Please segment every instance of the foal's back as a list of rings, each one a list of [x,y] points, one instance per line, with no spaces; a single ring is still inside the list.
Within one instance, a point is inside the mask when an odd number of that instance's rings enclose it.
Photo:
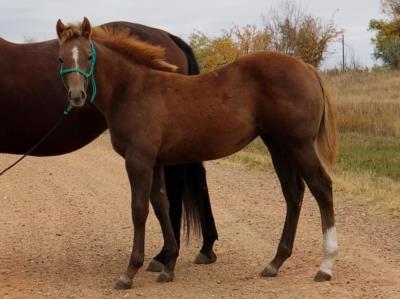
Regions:
[[[293,57],[275,52],[259,52],[245,57],[237,61],[241,74],[242,80],[240,85],[248,84],[252,85],[255,96],[252,100],[256,102],[257,121],[258,125],[264,132],[275,135],[280,134],[285,135],[285,138],[315,138],[319,128],[324,107],[324,97],[320,82],[313,69],[313,67]]]
[[[150,82],[153,86],[158,85],[157,98],[163,103],[158,105],[164,108],[159,111],[157,121],[162,129],[162,141],[159,158],[159,163],[166,163],[194,161],[198,159],[207,160],[219,158],[233,153],[245,146],[261,133],[277,136],[283,138],[295,139],[297,135],[312,137],[317,134],[321,118],[323,106],[321,89],[318,80],[310,68],[304,63],[294,58],[271,52],[263,53],[259,52],[242,58],[233,63],[212,72],[190,77],[186,77],[173,74],[163,74],[164,78],[158,78],[158,82]],[[204,140],[208,142],[204,147]]]

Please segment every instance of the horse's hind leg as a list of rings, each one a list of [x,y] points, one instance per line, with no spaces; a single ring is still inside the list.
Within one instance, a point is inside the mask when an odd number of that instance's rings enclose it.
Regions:
[[[337,238],[335,225],[333,201],[332,190],[332,181],[324,169],[315,150],[313,143],[310,143],[297,147],[293,150],[295,155],[296,161],[303,177],[312,194],[317,201],[320,211],[322,224],[323,238],[324,257],[319,270],[314,279],[316,281],[323,281],[330,280],[332,273],[332,269],[334,265],[337,254]]]
[[[167,196],[169,204],[169,214],[171,222],[178,248],[180,247],[180,236],[182,213],[182,200],[184,188],[184,165],[169,165],[164,167],[164,173]],[[147,271],[156,272],[160,272],[163,270],[166,259],[166,252],[164,246],[159,253],[152,259],[148,266]]]
[[[272,158],[273,164],[279,179],[286,203],[287,207],[286,217],[284,227],[279,245],[276,254],[274,258],[265,269],[261,272],[261,276],[267,277],[276,276],[280,267],[291,255],[295,237],[296,231],[304,193],[305,186],[290,152],[285,149],[284,147],[280,146],[265,136],[262,136],[263,141],[267,146],[270,152]]]
[[[151,195],[151,202],[156,216],[160,223],[164,240],[163,253],[164,263],[164,267],[157,280],[159,282],[167,282],[173,280],[175,266],[178,255],[178,246],[171,223],[168,212],[169,208],[169,203],[167,199],[166,188],[164,178],[164,174],[162,166],[156,166],[154,169],[154,174]]]
[[[213,216],[207,184],[206,177],[206,172],[203,163],[193,163],[187,166],[191,168],[191,174],[192,178],[196,177],[198,178],[196,182],[197,186],[195,189],[198,193],[196,198],[198,202],[199,215],[203,239],[203,243],[199,253],[196,257],[194,263],[199,264],[208,264],[213,263],[218,259],[213,249],[214,242],[218,239],[218,234]]]
[[[169,213],[176,240],[179,248],[180,244],[180,238],[182,207],[182,200],[185,199],[184,203],[187,209],[199,214],[199,218],[203,237],[203,244],[201,249],[194,262],[197,264],[209,264],[215,262],[217,257],[213,250],[213,244],[218,238],[218,234],[216,229],[211,207],[207,186],[205,169],[202,163],[193,163],[184,165],[172,165],[164,166],[165,180],[167,190],[167,194],[169,202]],[[162,249],[153,259],[146,270],[154,272],[161,272],[165,263],[165,251],[163,247]],[[187,193],[184,195],[185,187]]]
[[[139,151],[133,151],[125,157],[126,167],[130,183],[132,195],[132,217],[134,229],[133,247],[128,267],[124,274],[120,277],[116,285],[116,289],[128,289],[132,287],[133,279],[144,262],[145,226],[149,209],[149,198],[151,198],[154,209],[161,226],[164,239],[164,245],[166,258],[164,268],[158,279],[161,282],[171,281],[173,278],[173,273],[178,253],[178,247],[174,235],[168,213],[168,203],[165,194],[165,188],[161,166],[154,167],[153,162],[145,157],[147,156]]]
[[[201,248],[194,261],[195,264],[209,264],[213,263],[218,259],[213,249],[214,242],[218,239],[218,234],[216,229],[214,220],[211,208],[209,196],[206,189],[204,192],[204,201],[199,205],[201,222],[201,226],[203,238],[203,243]]]

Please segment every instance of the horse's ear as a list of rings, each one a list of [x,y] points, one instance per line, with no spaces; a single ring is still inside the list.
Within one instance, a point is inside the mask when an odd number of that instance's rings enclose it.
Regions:
[[[91,25],[89,21],[85,16],[84,19],[81,25],[81,28],[82,36],[87,38],[89,39],[91,35]]]
[[[62,35],[65,29],[65,26],[59,18],[56,25],[56,29],[57,35],[59,39],[60,41],[62,36]]]

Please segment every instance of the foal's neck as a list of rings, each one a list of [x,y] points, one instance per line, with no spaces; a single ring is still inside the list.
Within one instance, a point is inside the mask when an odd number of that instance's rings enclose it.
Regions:
[[[106,116],[110,108],[113,103],[122,100],[125,96],[134,97],[135,92],[140,86],[141,76],[144,72],[144,68],[127,59],[121,54],[106,47],[96,42],[97,59],[95,69],[95,76],[98,87],[98,95],[94,103],[103,115]]]

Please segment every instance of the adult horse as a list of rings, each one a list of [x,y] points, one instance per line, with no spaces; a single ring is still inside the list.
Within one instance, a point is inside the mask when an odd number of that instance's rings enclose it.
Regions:
[[[178,248],[168,216],[162,165],[217,159],[238,151],[259,135],[269,150],[286,200],[288,209],[282,237],[276,256],[262,272],[262,276],[275,276],[280,266],[291,254],[302,199],[306,182],[311,192],[318,202],[321,214],[324,249],[324,258],[314,280],[321,281],[330,280],[337,251],[337,245],[331,181],[320,160],[333,164],[336,153],[336,127],[329,97],[317,72],[314,68],[292,57],[273,52],[252,54],[213,72],[195,76],[184,76],[171,72],[175,67],[166,63],[158,49],[125,35],[100,29],[92,31],[90,23],[85,17],[83,24],[66,26],[59,20],[56,27],[60,45],[59,58],[61,65],[60,73],[66,85],[71,106],[84,107],[89,90],[86,78],[97,81],[99,97],[93,101],[106,120],[110,130],[111,140],[115,151],[124,158],[132,193],[132,215],[134,227],[134,240],[131,258],[127,270],[120,278],[116,287],[122,289],[131,287],[134,277],[144,261],[144,248],[145,226],[150,199],[162,229],[166,254],[165,266],[158,279],[161,283],[173,280]],[[126,64],[127,59],[135,63]]]
[[[59,45],[56,39],[44,42],[28,44],[16,44],[8,42],[0,38],[0,67],[2,74],[0,78],[0,153],[23,154],[49,130],[61,115],[68,104],[64,94],[65,90],[61,83],[53,79],[58,76],[57,50]],[[170,201],[170,214],[176,238],[179,245],[182,208],[182,198],[184,203],[187,226],[192,225],[196,227],[200,221],[203,237],[203,245],[195,260],[196,263],[210,263],[216,260],[213,248],[214,241],[218,238],[211,209],[207,188],[204,168],[200,162],[191,164],[165,167],[165,173],[168,197]],[[95,107],[87,107],[78,111],[74,111],[68,115],[54,133],[37,148],[31,155],[46,156],[64,154],[78,149],[88,144],[107,128],[107,123]],[[191,48],[180,39],[164,31],[142,25],[125,22],[115,22],[102,25],[103,27],[112,28],[116,31],[128,31],[129,34],[154,45],[159,45],[165,48],[166,59],[179,67],[178,72],[185,74],[198,74],[198,67]],[[164,262],[164,249],[150,262],[149,271],[160,271]]]

